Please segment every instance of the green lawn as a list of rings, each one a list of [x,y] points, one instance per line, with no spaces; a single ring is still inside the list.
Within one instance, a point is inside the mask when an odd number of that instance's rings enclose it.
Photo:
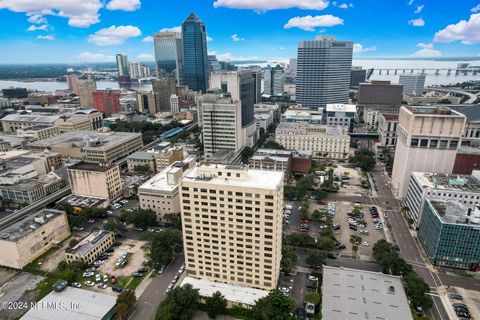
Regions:
[[[135,289],[141,282],[145,277],[145,273],[144,276],[140,277],[126,276],[121,276],[117,277],[117,283],[118,284],[114,285],[122,288]]]

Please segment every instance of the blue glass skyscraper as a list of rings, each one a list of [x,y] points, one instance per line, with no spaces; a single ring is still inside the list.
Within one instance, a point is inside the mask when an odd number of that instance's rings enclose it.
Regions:
[[[194,13],[191,13],[183,23],[182,26],[183,50],[183,84],[188,86],[191,90],[198,91],[205,93],[208,88],[208,64],[207,45],[205,25]]]

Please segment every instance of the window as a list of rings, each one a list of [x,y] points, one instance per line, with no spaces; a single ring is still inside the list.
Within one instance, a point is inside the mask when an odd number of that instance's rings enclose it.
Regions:
[[[418,146],[419,139],[413,138],[411,140],[411,146],[416,146],[414,147]]]
[[[437,139],[433,139],[431,140],[430,141],[430,148],[437,148],[438,144],[438,140]]]
[[[421,147],[427,147],[428,145],[428,139],[421,139],[420,144]],[[412,140],[413,142],[413,139]]]
[[[440,143],[440,148],[445,149],[447,148],[448,144],[448,140],[441,140]]]

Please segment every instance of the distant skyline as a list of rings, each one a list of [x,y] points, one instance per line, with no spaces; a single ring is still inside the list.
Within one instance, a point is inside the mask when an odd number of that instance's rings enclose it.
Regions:
[[[285,60],[296,56],[298,41],[314,39],[317,35],[333,35],[342,40],[351,40],[355,43],[354,58],[385,57],[480,57],[480,1],[390,0],[349,0],[345,1],[303,0],[189,0],[164,1],[144,0],[75,0],[49,1],[27,0],[0,0],[0,26],[4,31],[0,37],[0,63],[77,63],[114,62],[116,53],[128,54],[130,61],[153,61],[153,33],[165,30],[179,30],[179,26],[191,12],[195,12],[205,23],[208,36],[208,52],[223,60]]]

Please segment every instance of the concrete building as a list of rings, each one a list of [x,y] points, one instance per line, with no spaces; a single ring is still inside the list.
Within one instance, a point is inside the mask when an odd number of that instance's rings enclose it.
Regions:
[[[462,139],[462,145],[479,146],[480,144],[480,113],[479,113],[476,105],[469,105],[454,109],[465,115],[467,119],[467,124]]]
[[[41,211],[26,215],[16,222],[0,228],[0,252],[3,252],[0,256],[0,265],[6,267],[17,269],[21,269],[36,259],[52,247],[70,236],[70,230],[66,214],[66,212],[52,209],[42,209]]]
[[[399,79],[399,84],[403,85],[403,94],[406,95],[414,95],[421,96],[423,93],[424,88],[425,84],[426,74],[400,74]]]
[[[155,94],[152,90],[151,92],[139,92],[137,95],[137,107],[138,111],[144,114],[154,115],[158,112],[156,107],[156,103]]]
[[[242,129],[242,125],[241,103],[230,98],[224,98],[218,94],[207,94],[203,96],[202,109],[202,114],[204,153],[207,158],[212,157],[215,153],[226,150],[236,152],[246,145],[246,133]]]
[[[176,94],[176,87],[175,78],[170,76],[165,78],[155,79],[152,80],[152,87],[155,94],[156,112],[166,112],[170,113],[171,111],[170,98],[172,94]]]
[[[117,54],[116,57],[117,68],[118,76],[120,77],[129,75],[128,62],[128,56],[124,54]]]
[[[94,231],[84,238],[76,245],[72,248],[68,248],[65,253],[66,253],[66,259],[68,263],[72,263],[76,261],[81,261],[87,264],[90,264],[94,262],[98,256],[105,252],[108,248],[112,246],[115,241],[115,236],[114,232],[109,231],[105,230],[98,230]]]
[[[85,109],[81,110],[75,111],[72,117],[81,118],[85,118],[89,120],[91,124],[91,126],[90,130],[96,130],[102,127],[103,125],[103,118],[102,113],[99,112],[95,109]]]
[[[80,162],[72,166],[68,167],[68,177],[71,190],[73,195],[104,199],[111,202],[120,197],[123,189],[120,174],[120,169],[118,165],[113,166],[107,165],[100,165],[89,163]]]
[[[452,173],[457,174],[471,174],[475,170],[480,170],[480,147],[468,146],[463,146],[463,145],[458,148]]]
[[[10,107],[12,106],[11,102],[8,98],[2,97],[0,97],[0,107],[3,108]]]
[[[144,65],[137,61],[133,61],[135,62],[130,62],[128,66],[129,70],[130,78],[136,80],[150,77],[151,75],[149,67]]]
[[[170,97],[170,103],[171,111],[170,109],[171,114],[175,116],[175,115],[179,113],[179,99],[177,95],[176,94],[172,94]]]
[[[92,130],[92,124],[91,120],[87,117],[73,117],[69,118],[61,118],[55,121],[55,127],[57,127],[60,133],[75,131],[84,130]]]
[[[326,104],[326,124],[330,126],[339,126],[348,130],[348,132],[353,132],[354,127],[355,125],[355,121],[357,113],[357,109],[355,105],[349,104]]]
[[[138,151],[133,154],[127,157],[127,163],[128,171],[131,172],[135,172],[137,166],[140,166],[148,168],[148,171],[153,173],[156,172],[155,158],[155,154],[150,152]]]
[[[46,306],[29,309],[22,317],[21,320],[45,320],[64,319],[87,320],[101,320],[112,319],[114,314],[117,296],[95,292],[97,291],[82,289],[68,286],[59,292],[54,290],[37,302],[39,306]],[[67,306],[64,308],[52,308],[47,306]],[[77,308],[73,306],[82,306]]]
[[[296,77],[297,69],[297,60],[296,58],[293,58],[289,59],[288,69],[287,69],[290,74],[295,77]]]
[[[395,148],[397,139],[397,134],[396,134],[398,123],[398,114],[380,113],[378,120],[379,145],[383,147],[390,148]]]
[[[60,129],[58,126],[54,125],[34,125],[32,126],[20,128],[16,130],[18,136],[29,138],[35,140],[40,140],[52,137],[57,135],[61,133]]]
[[[322,297],[322,319],[335,320],[387,319],[390,320],[413,320],[412,314],[406,294],[403,286],[401,277],[375,272],[365,271],[356,269],[342,268],[323,266]]]
[[[273,123],[273,119],[271,114],[267,113],[263,113],[261,114],[255,114],[254,116],[256,123],[256,127],[259,132],[261,128],[262,129],[266,132],[268,131],[267,130]]]
[[[57,100],[55,96],[51,94],[39,93],[30,93],[27,99],[27,103],[31,105],[42,105],[40,106],[57,104]]]
[[[356,89],[359,87],[360,83],[364,83],[366,79],[366,74],[367,70],[364,69],[360,66],[352,66],[351,71],[350,88],[352,88]]]
[[[280,275],[282,232],[283,192],[283,173],[274,171],[251,170],[238,166],[204,165],[191,169],[181,180],[180,199],[186,270],[187,277],[229,284],[239,287],[248,287],[268,291],[275,288]]]
[[[185,172],[195,166],[195,161],[193,157],[189,157],[181,161],[178,161],[167,167],[162,170],[157,174],[138,188],[139,205],[141,209],[149,209],[154,211],[157,215],[158,220],[162,222],[165,214],[180,214],[180,206],[179,183]]]
[[[143,145],[142,137],[141,133],[114,132],[112,131],[103,132],[89,131],[75,131],[64,133],[51,138],[28,143],[28,148],[32,150],[50,150],[60,153],[65,158],[97,163],[101,162],[116,161],[121,159],[139,150]]]
[[[56,115],[51,116],[39,115],[27,115],[9,114],[2,118],[1,119],[3,130],[5,132],[11,133],[15,133],[17,129],[39,125],[46,126],[53,126],[60,116]]]
[[[317,159],[326,158],[332,159],[345,160],[349,158],[350,137],[345,129],[338,126],[325,126],[296,123],[287,123],[281,122],[276,129],[275,141],[283,146],[286,150],[302,150],[312,152],[312,156]]]
[[[184,148],[180,146],[171,145],[171,144],[167,142],[163,142],[148,151],[154,153],[155,166],[157,171],[159,171],[172,164],[178,161],[182,161],[184,158]]]
[[[272,115],[272,120],[276,121],[280,119],[281,112],[280,107],[278,104],[259,103],[254,105],[254,114],[258,114],[267,113]]]
[[[96,84],[95,80],[91,79],[86,79],[82,80],[78,80],[78,94],[80,102],[80,106],[88,108],[93,108],[94,106],[93,92],[97,91],[96,90]]]
[[[11,99],[23,99],[28,97],[28,92],[26,88],[14,87],[11,86],[11,87],[3,89],[2,88],[2,93],[4,97]]]
[[[255,104],[260,103],[261,99],[262,91],[262,77],[263,73],[262,73],[261,69],[257,69],[259,70],[252,70],[252,74],[254,81],[254,102]]]
[[[454,200],[444,201],[437,201],[426,199],[418,232],[418,237],[433,265],[440,267],[456,268],[475,271],[480,269],[480,236],[480,208],[477,204],[473,209],[466,207]]]
[[[454,200],[460,203],[468,209],[473,210],[476,205],[480,203],[480,171],[476,170],[470,175],[442,174],[438,173],[412,172],[404,204],[408,209],[408,213],[418,227],[421,217],[421,215],[424,210],[424,206],[426,199],[439,200],[445,201],[450,200]]]
[[[292,152],[286,150],[264,149],[258,149],[255,153],[249,160],[250,168],[257,170],[265,170],[278,171],[283,172],[286,180],[290,178],[292,170]]]
[[[102,90],[93,92],[93,96],[94,104],[95,109],[104,114],[109,115],[120,112],[121,111],[120,98],[120,90]]]
[[[73,93],[78,95],[79,93],[79,89],[78,84],[79,86],[78,80],[79,82],[78,75],[72,74],[70,75],[66,75],[65,77],[67,82],[68,88]]]
[[[281,118],[280,121],[283,122],[305,123],[312,124],[323,124],[323,112],[321,108],[317,111],[309,108],[306,108],[300,105],[296,105],[294,106],[290,106],[285,112],[281,114]]]
[[[445,173],[451,173],[454,165],[456,153],[458,148],[461,143],[461,139],[464,129],[466,120],[465,116],[451,109],[443,107],[431,107],[418,106],[414,107],[401,107],[399,117],[399,124],[397,130],[397,138],[392,175],[392,184],[394,191],[394,195],[398,198],[403,199],[407,195],[408,183],[410,179],[411,172],[415,171]]]
[[[372,107],[380,107],[384,106],[397,107],[397,109],[401,106],[403,97],[403,84],[398,84],[392,83],[387,80],[370,80],[370,81],[359,84],[357,95],[357,103],[359,106]]]
[[[330,103],[348,103],[352,62],[353,42],[336,40],[334,36],[318,36],[314,41],[300,41],[298,45],[297,62],[296,97],[296,102],[306,107],[316,109]]]

